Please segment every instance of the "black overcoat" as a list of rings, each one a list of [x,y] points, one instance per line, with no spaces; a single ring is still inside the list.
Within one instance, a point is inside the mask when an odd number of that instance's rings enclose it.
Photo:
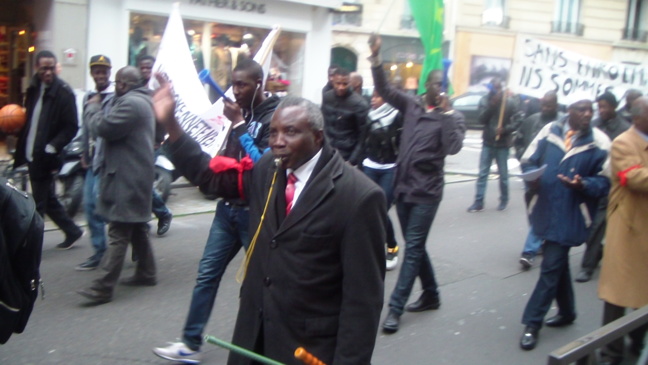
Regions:
[[[244,194],[250,205],[250,233],[254,233],[261,227],[241,290],[239,311],[233,338],[235,344],[261,353],[284,364],[302,364],[293,357],[296,348],[301,346],[327,364],[370,364],[383,301],[385,262],[384,254],[386,207],[382,190],[359,171],[343,161],[337,152],[326,144],[313,172],[291,213],[285,217],[285,170],[275,168],[271,153],[264,155],[254,168],[243,175]],[[238,172],[215,174],[208,168],[209,158],[192,139],[186,135],[171,145],[174,165],[184,167],[184,175],[202,189],[229,198],[240,195],[237,185]],[[260,220],[276,169],[277,175],[263,224]],[[250,364],[252,360],[231,353],[228,364]]]

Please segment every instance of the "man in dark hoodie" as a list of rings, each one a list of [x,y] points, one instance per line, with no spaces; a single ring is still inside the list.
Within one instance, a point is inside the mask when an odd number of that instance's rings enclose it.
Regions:
[[[110,113],[106,115],[101,108],[101,96],[97,94],[88,100],[85,112],[91,131],[104,140],[104,158],[99,167],[101,185],[97,202],[97,213],[109,222],[108,235],[108,255],[105,266],[107,272],[102,278],[95,280],[89,288],[78,290],[79,294],[97,303],[105,303],[112,300],[114,288],[121,273],[127,248],[130,242],[139,259],[133,276],[122,280],[122,285],[139,286],[156,286],[156,269],[153,254],[148,235],[151,203],[151,188],[154,178],[154,157],[153,150],[155,123],[152,101],[149,90],[141,85],[141,75],[138,69],[131,65],[118,70],[115,81],[115,97]]]
[[[366,121],[369,110],[369,106],[365,99],[350,88],[350,72],[342,68],[337,68],[334,72],[332,83],[334,88],[324,93],[321,109],[324,116],[324,128],[326,137],[331,145],[339,151],[343,159],[353,165],[358,165],[362,160],[362,143],[366,129]]]
[[[218,202],[216,212],[199,266],[197,281],[193,291],[192,298],[181,341],[173,343],[165,347],[154,348],[153,352],[164,359],[188,363],[198,363],[202,355],[200,351],[203,337],[203,331],[209,319],[216,297],[220,281],[228,264],[242,246],[247,249],[250,239],[248,229],[249,209],[247,203],[242,199],[225,199]],[[249,154],[251,159],[257,160],[268,146],[270,120],[280,100],[277,96],[266,97],[263,91],[264,74],[260,65],[252,60],[243,60],[234,68],[232,76],[232,86],[236,103],[225,101],[224,115],[233,123],[231,133],[220,155],[240,160]],[[254,146],[258,151],[246,151],[242,146],[245,140],[249,141],[250,137],[254,142]]]

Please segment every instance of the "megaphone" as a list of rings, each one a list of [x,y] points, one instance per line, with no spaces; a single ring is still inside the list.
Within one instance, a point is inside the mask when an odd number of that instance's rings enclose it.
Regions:
[[[223,91],[213,79],[210,74],[210,71],[207,69],[203,69],[198,75],[198,76],[200,80],[203,84],[207,84],[214,89],[215,92],[222,97],[228,102],[232,102],[232,100],[227,97]]]

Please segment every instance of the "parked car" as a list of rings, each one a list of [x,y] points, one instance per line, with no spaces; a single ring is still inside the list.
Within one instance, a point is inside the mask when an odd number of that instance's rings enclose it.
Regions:
[[[450,99],[454,109],[461,112],[464,116],[467,127],[473,129],[481,129],[482,127],[478,120],[479,114],[478,108],[480,99],[487,94],[487,91],[470,91]]]

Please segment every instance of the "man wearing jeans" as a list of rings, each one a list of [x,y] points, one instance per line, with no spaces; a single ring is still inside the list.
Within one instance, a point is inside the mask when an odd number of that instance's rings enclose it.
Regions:
[[[84,112],[81,139],[83,146],[82,163],[87,169],[84,185],[84,208],[92,245],[94,249],[94,254],[84,262],[76,267],[76,271],[89,271],[97,268],[106,250],[106,243],[105,222],[96,212],[97,199],[99,192],[99,169],[103,161],[103,140],[92,133],[89,126],[91,113],[85,113],[88,101],[96,95],[100,95],[101,109],[105,115],[109,115],[116,87],[110,82],[111,62],[107,56],[97,54],[90,59],[90,73],[95,83],[95,90],[89,91],[84,98]]]
[[[484,208],[484,199],[488,177],[493,159],[497,162],[499,176],[500,200],[497,210],[502,211],[506,209],[509,200],[508,177],[508,168],[507,163],[513,135],[519,124],[517,107],[511,99],[503,100],[505,91],[499,78],[495,77],[491,82],[491,91],[481,99],[479,105],[480,115],[479,120],[483,126],[483,144],[480,158],[478,179],[477,180],[475,202],[468,208],[468,212],[481,212]]]
[[[164,359],[186,363],[199,363],[202,356],[200,350],[204,329],[209,319],[215,300],[221,279],[228,264],[242,247],[247,248],[250,241],[248,226],[249,208],[243,199],[219,200],[199,267],[188,315],[184,326],[182,341],[173,343],[165,347],[154,348],[153,352]],[[251,60],[239,62],[232,74],[234,96],[237,103],[225,102],[224,114],[233,123],[232,130],[224,148],[223,156],[239,159],[246,155],[240,137],[244,136],[252,138],[259,153],[248,155],[260,157],[268,146],[269,128],[270,121],[279,101],[278,96],[266,97],[262,89],[263,71],[259,64]]]
[[[387,102],[403,114],[403,127],[396,167],[394,194],[398,216],[405,240],[405,254],[397,283],[389,302],[389,312],[383,324],[383,332],[394,333],[399,329],[400,317],[404,311],[415,312],[438,309],[440,305],[438,290],[431,261],[426,250],[427,237],[442,197],[444,181],[443,170],[445,155],[458,153],[462,147],[466,128],[462,115],[451,110],[446,95],[440,93],[443,78],[441,70],[433,70],[429,73],[426,84],[426,93],[422,101],[390,86],[383,71],[383,66],[379,57],[381,41],[380,36],[373,36],[370,40],[372,71],[376,91]],[[417,277],[420,277],[423,293],[417,301],[405,307]]]

